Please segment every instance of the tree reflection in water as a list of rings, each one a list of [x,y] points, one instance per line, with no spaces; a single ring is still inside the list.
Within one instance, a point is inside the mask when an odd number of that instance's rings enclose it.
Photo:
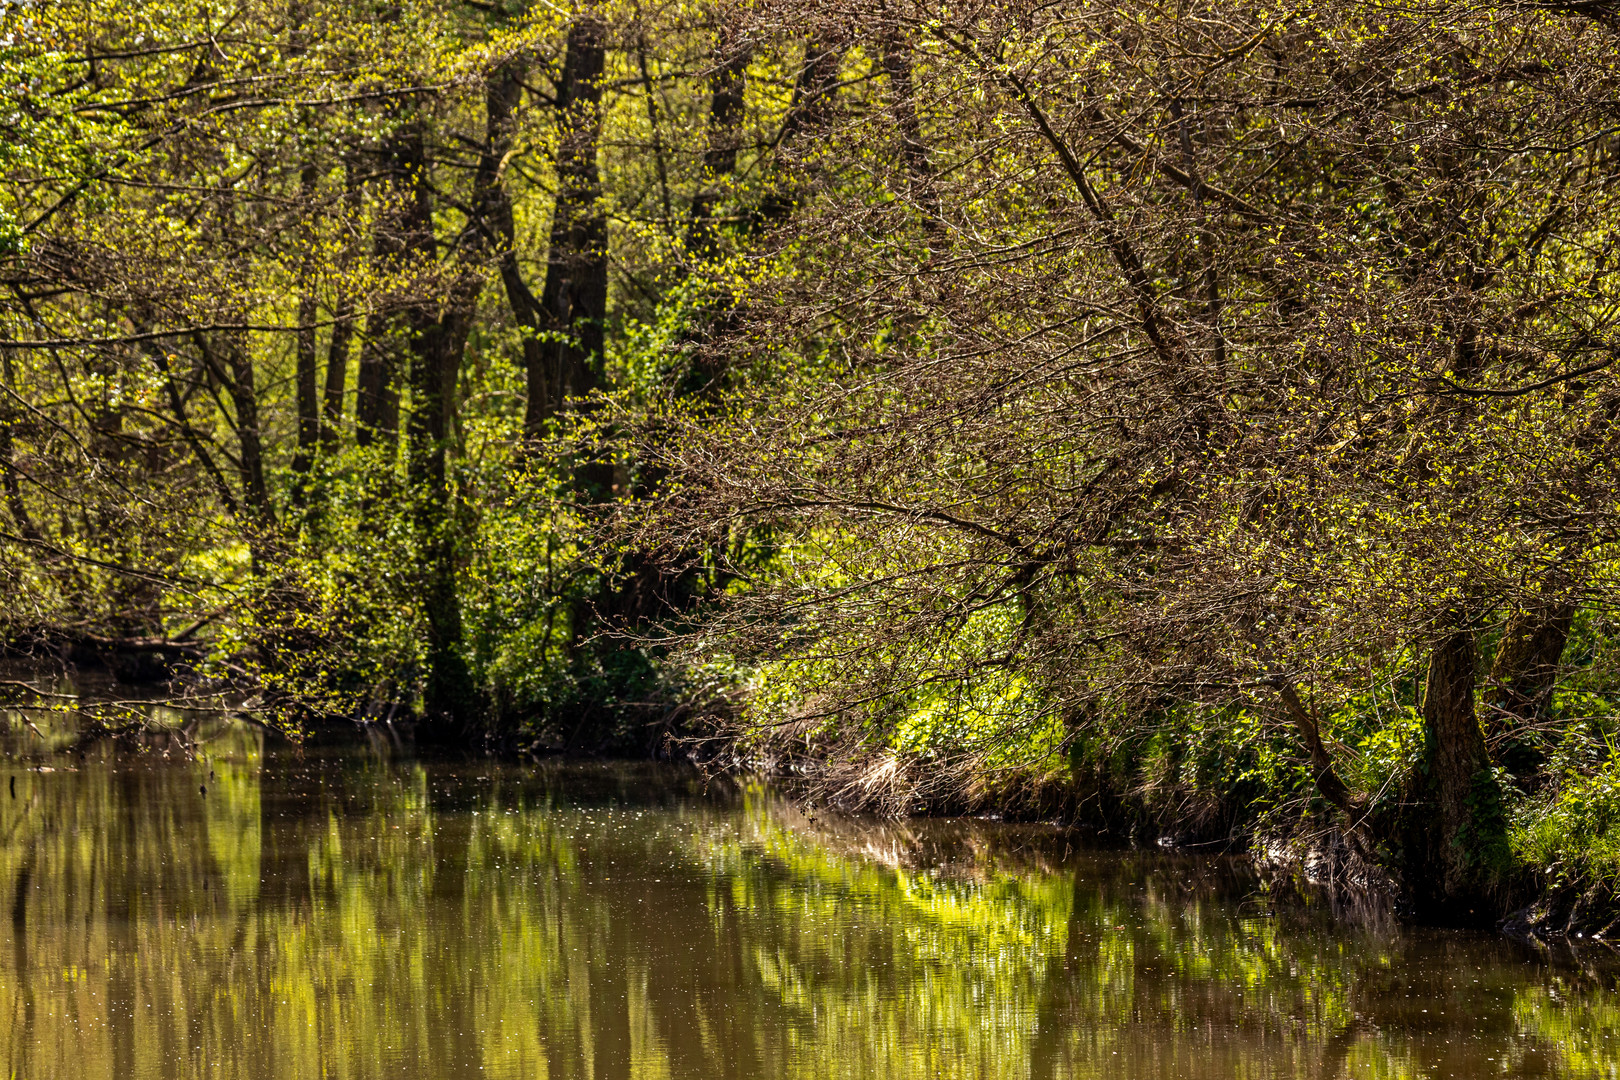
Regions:
[[[882,825],[805,819],[762,784],[711,784],[676,768],[416,761],[389,752],[389,743],[343,750],[266,745],[252,727],[219,726],[195,756],[107,744],[79,757],[27,755],[38,740],[12,742],[0,790],[0,1048],[8,1075],[23,1077],[677,1077],[1245,1077],[1614,1075],[1620,1020],[1610,969],[1590,954],[1563,964],[1491,936],[1338,926],[1306,905],[1266,913],[1237,864],[1209,858],[1081,851],[1059,830],[968,821]]]

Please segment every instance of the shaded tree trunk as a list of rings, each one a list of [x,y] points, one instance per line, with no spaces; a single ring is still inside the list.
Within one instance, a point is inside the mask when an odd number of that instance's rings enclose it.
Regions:
[[[721,236],[713,220],[736,172],[742,133],[747,69],[751,54],[729,29],[722,28],[716,49],[717,59],[709,78],[710,94],[702,185],[691,202],[684,246],[688,257],[698,265],[722,258]],[[597,600],[594,615],[608,624],[644,628],[671,611],[689,607],[696,596],[696,553],[683,552],[672,561],[680,568],[673,571],[645,550],[627,551],[613,578]],[[712,395],[720,387],[728,366],[723,358],[704,346],[717,326],[723,326],[734,302],[729,296],[712,296],[685,335],[694,361],[681,393]],[[662,473],[642,469],[635,478],[636,495],[656,488],[663,480]]]
[[[1516,611],[1507,619],[1490,671],[1484,713],[1492,727],[1513,722],[1535,722],[1545,715],[1575,613],[1573,604],[1555,603],[1547,606]]]
[[[237,331],[223,335],[218,350],[207,334],[194,335],[207,367],[224,388],[234,410],[232,424],[237,443],[237,470],[243,513],[260,528],[273,524],[274,517],[265,471],[263,440],[254,366],[245,336]]]
[[[921,125],[916,105],[912,65],[913,47],[900,33],[891,33],[883,39],[882,64],[889,83],[891,107],[899,134],[902,159],[911,184],[912,203],[923,213],[923,228],[930,241],[936,243],[944,241],[944,231],[932,170],[922,136]]]
[[[336,450],[344,414],[344,398],[349,357],[352,350],[353,330],[353,310],[351,304],[344,300],[336,312],[327,351],[324,380],[320,440],[321,448],[329,453]]]
[[[1359,827],[1362,810],[1337,772],[1320,734],[1320,726],[1315,714],[1305,707],[1292,683],[1285,680],[1280,682],[1278,690],[1297,733],[1311,760],[1313,780],[1319,793],[1330,803],[1344,814],[1351,829]]]
[[[14,430],[25,427],[22,412],[13,404],[7,403],[0,411],[0,469],[4,469],[4,488],[7,507],[18,532],[24,539],[37,540],[41,535],[28,511],[22,490],[14,438]],[[0,344],[0,370],[4,375],[7,386],[17,386],[10,351]]]
[[[348,292],[348,282],[340,280],[326,356],[322,393],[322,407],[320,445],[323,452],[332,453],[337,449],[344,413],[344,398],[349,363],[354,337],[354,303]],[[359,190],[354,162],[345,162],[344,212],[351,220],[359,218],[360,210]],[[352,252],[346,247],[341,257],[343,267],[346,271],[352,263]]]
[[[557,162],[558,190],[553,212],[546,276],[538,306],[548,335],[534,354],[527,372],[528,394],[525,427],[531,438],[538,435],[569,398],[585,395],[597,387],[604,341],[607,289],[607,230],[600,203],[602,193],[597,159],[601,121],[602,77],[605,64],[604,25],[593,17],[580,17],[571,25],[557,101],[561,129]],[[607,487],[612,477],[599,468],[587,468],[577,478],[586,489]]]
[[[1480,706],[1482,722],[1489,736],[1492,757],[1522,783],[1530,781],[1546,760],[1546,739],[1535,730],[1547,715],[1575,611],[1574,604],[1557,602],[1524,607],[1511,613],[1503,627]]]
[[[256,575],[267,560],[266,542],[276,523],[267,480],[263,438],[254,364],[245,332],[233,331],[216,336],[199,332],[192,335],[205,372],[225,390],[235,415],[225,414],[237,444],[235,460],[240,496],[235,496],[189,418],[166,351],[155,345],[142,346],[163,377],[171,410],[185,440],[211,478],[224,507],[241,521],[249,550],[252,570]],[[131,319],[138,326],[147,325],[138,314]]]
[[[174,420],[187,444],[210,479],[216,494],[225,510],[234,517],[242,515],[240,504],[201,434],[191,422],[185,400],[166,351],[155,342],[148,342],[142,347],[163,378],[165,391]],[[131,317],[138,332],[145,332],[151,325],[142,318]]]
[[[362,340],[356,385],[356,444],[365,448],[376,442],[386,445],[392,443],[397,433],[398,421],[398,399],[395,384],[395,362],[390,319],[373,314],[367,321],[367,330]]]
[[[1421,711],[1429,747],[1428,793],[1438,808],[1438,835],[1432,821],[1414,822],[1415,828],[1428,834],[1418,846],[1423,864],[1412,867],[1412,885],[1429,894],[1427,901],[1447,906],[1435,914],[1458,922],[1475,913],[1458,909],[1455,905],[1478,901],[1506,867],[1508,859],[1501,799],[1475,710],[1476,643],[1472,632],[1457,631],[1442,639],[1433,649],[1426,677]]]
[[[305,294],[300,300],[298,311],[299,328],[296,333],[295,386],[297,417],[297,451],[292,459],[295,472],[304,473],[309,469],[320,434],[320,421],[317,385],[317,346],[314,325],[317,315],[317,304],[313,295]]]
[[[253,366],[244,343],[232,341],[227,348],[227,360],[230,365],[232,377],[228,391],[236,412],[241,485],[247,504],[253,508],[262,523],[268,523],[272,516],[265,470],[262,434]]]
[[[414,298],[403,316],[411,355],[410,378],[412,406],[407,433],[407,474],[416,497],[415,522],[421,550],[421,598],[428,631],[424,704],[430,720],[469,719],[476,708],[470,674],[461,650],[463,623],[456,580],[458,547],[447,464],[458,377],[477,286],[464,274],[447,297]],[[418,121],[403,129],[394,151],[404,192],[398,240],[401,250],[431,262],[437,250],[424,130]]]
[[[302,475],[308,473],[320,435],[320,422],[317,386],[317,336],[315,325],[319,306],[308,277],[310,268],[306,266],[297,314],[298,327],[295,333],[295,392],[297,419],[296,448],[292,463],[295,473]],[[301,194],[307,202],[313,198],[317,177],[315,165],[306,165],[301,175]],[[300,481],[294,488],[296,496],[301,498],[304,484]]]
[[[712,259],[718,255],[718,239],[713,226],[714,211],[725,193],[725,186],[735,174],[740,140],[749,53],[735,44],[723,30],[719,46],[719,61],[710,76],[710,101],[707,144],[704,156],[703,185],[693,198],[685,247],[697,259]]]
[[[386,271],[402,271],[413,256],[432,255],[431,204],[421,205],[427,194],[419,180],[426,163],[420,121],[414,117],[403,124],[381,147],[379,195],[383,201],[373,232],[373,259]],[[363,447],[376,442],[392,445],[398,434],[398,356],[402,337],[409,335],[409,312],[420,300],[407,295],[384,300],[385,307],[369,316],[361,347],[356,383],[356,442]]]
[[[21,536],[31,540],[38,539],[40,535],[28,512],[22,492],[18,471],[12,428],[17,421],[9,409],[7,414],[0,417],[0,469],[4,470],[4,487],[7,507],[15,527]]]
[[[724,255],[720,232],[715,227],[716,211],[736,173],[741,143],[749,49],[730,32],[722,29],[717,45],[717,62],[711,74],[703,185],[692,201],[685,246],[694,262],[712,261]],[[631,550],[625,554],[612,582],[605,587],[590,611],[575,610],[576,626],[589,616],[609,625],[644,628],[671,611],[689,607],[698,595],[698,553],[683,551],[661,561],[648,551]],[[828,123],[843,47],[832,40],[817,39],[807,43],[789,107],[775,142],[778,152],[811,136]],[[734,296],[711,296],[686,336],[694,360],[681,392],[695,397],[715,399],[729,372],[729,359],[708,344],[725,334],[738,314]],[[749,217],[749,228],[757,229],[784,221],[797,205],[802,193],[781,181],[769,189]],[[655,489],[664,479],[659,473],[642,470],[635,486],[641,490]]]
[[[487,200],[481,224],[489,242],[498,246],[498,268],[510,311],[521,332],[522,363],[527,383],[526,431],[533,435],[539,422],[537,410],[543,410],[551,392],[546,380],[544,351],[541,338],[546,324],[541,305],[524,278],[518,259],[515,220],[511,199],[499,170],[511,151],[514,119],[521,100],[522,82],[526,68],[521,57],[514,57],[494,72],[486,83],[486,139],[480,169],[490,175]]]
[[[423,321],[412,329],[412,407],[408,437],[408,469],[417,498],[416,523],[422,554],[422,601],[428,626],[427,674],[424,703],[431,718],[470,720],[477,709],[471,675],[461,651],[463,622],[456,579],[460,548],[447,469],[448,448],[456,388],[465,341],[465,324],[457,319]]]
[[[838,43],[827,40],[813,40],[806,45],[801,69],[795,85],[791,102],[776,141],[778,149],[786,147],[797,138],[826,124],[830,117],[833,95],[837,87],[842,48]],[[756,229],[787,220],[803,195],[792,185],[778,183],[762,199],[755,218]]]

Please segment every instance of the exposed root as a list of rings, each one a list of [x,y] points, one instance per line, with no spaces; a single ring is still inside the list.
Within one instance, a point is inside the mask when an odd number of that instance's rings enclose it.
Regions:
[[[1256,837],[1251,847],[1251,855],[1269,890],[1301,892],[1307,887],[1326,897],[1338,915],[1358,923],[1389,921],[1401,907],[1401,891],[1398,882],[1385,868],[1368,856],[1362,843],[1337,823],[1330,823],[1282,837]]]
[[[1557,889],[1509,915],[1501,926],[1505,933],[1523,938],[1594,940],[1620,942],[1620,893],[1613,882],[1599,881],[1583,886],[1567,886]]]

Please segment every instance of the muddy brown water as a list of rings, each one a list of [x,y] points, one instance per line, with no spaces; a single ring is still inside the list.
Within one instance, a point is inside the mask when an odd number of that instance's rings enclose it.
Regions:
[[[806,817],[763,782],[709,783],[677,767],[419,760],[389,741],[300,750],[224,724],[186,754],[177,747],[99,745],[85,758],[48,753],[24,732],[0,761],[0,1072],[26,1078],[749,1078],[1122,1077],[1614,1077],[1620,1070],[1620,1001],[1612,953],[1603,945],[1554,952],[1486,934],[1338,923],[1323,902],[1273,903],[1239,863],[1214,857],[1094,850],[1057,828],[956,820],[892,824]]]

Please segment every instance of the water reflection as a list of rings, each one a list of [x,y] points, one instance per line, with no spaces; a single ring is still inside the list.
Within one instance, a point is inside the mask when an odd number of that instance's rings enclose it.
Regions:
[[[0,1055],[15,1077],[802,1077],[1194,1077],[1615,1076],[1620,1022],[1611,969],[1590,954],[1562,964],[1486,935],[1338,929],[1306,908],[1270,912],[1239,869],[1216,860],[1077,851],[1055,830],[956,821],[883,827],[806,820],[762,786],[706,787],[694,774],[652,767],[515,767],[411,761],[386,746],[339,752],[265,745],[252,728],[217,726],[194,755],[102,745],[85,757],[13,755],[0,763]]]

